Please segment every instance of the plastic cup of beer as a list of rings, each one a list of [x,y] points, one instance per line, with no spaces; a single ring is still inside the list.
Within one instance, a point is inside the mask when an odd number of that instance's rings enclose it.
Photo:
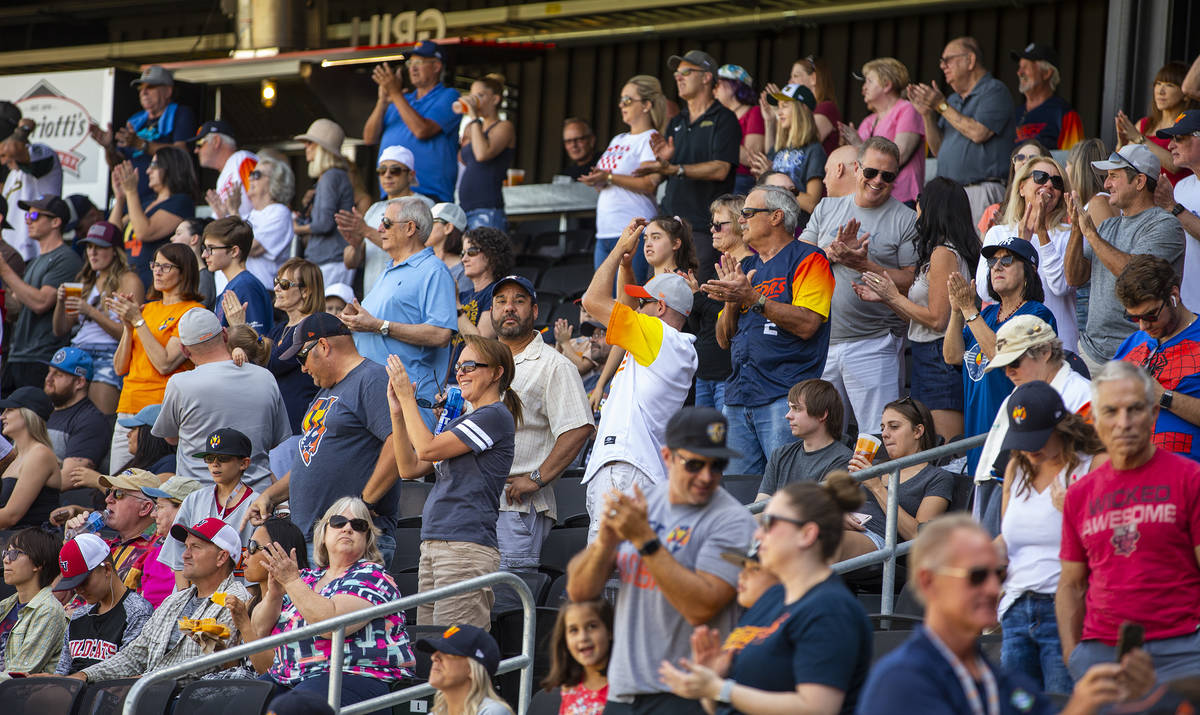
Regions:
[[[508,169],[506,175],[506,180],[505,185],[510,186],[516,186],[524,184],[525,172],[523,169]]]
[[[865,433],[860,433],[856,441],[855,452],[856,455],[861,455],[868,463],[872,462],[881,445],[881,439],[873,434]]]
[[[83,284],[80,282],[63,282],[64,292],[64,297],[69,298],[82,298]],[[73,313],[78,311],[68,311]]]

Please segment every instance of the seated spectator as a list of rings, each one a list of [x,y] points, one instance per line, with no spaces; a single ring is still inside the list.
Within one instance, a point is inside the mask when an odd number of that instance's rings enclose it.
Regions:
[[[235,216],[248,220],[249,214],[253,207],[247,194],[251,171],[255,170],[258,159],[252,152],[238,148],[232,125],[221,119],[205,121],[188,143],[193,145],[201,167],[220,172],[215,187],[207,191],[205,197],[216,218]]]
[[[111,439],[111,421],[88,399],[89,385],[93,377],[93,361],[87,353],[72,346],[56,351],[46,378],[44,392],[54,406],[54,410],[45,423],[55,455],[61,465],[62,478],[59,488],[65,492],[74,486],[72,476],[76,470],[108,469],[108,450]],[[94,494],[85,491],[72,496],[89,502]],[[87,486],[95,487],[94,482]]]
[[[249,175],[247,191],[252,209],[245,218],[252,228],[254,234],[252,246],[245,260],[246,269],[268,290],[272,287],[272,282],[280,267],[290,256],[295,237],[290,206],[295,190],[295,178],[291,167],[285,162],[264,154]]]
[[[465,274],[462,262],[462,237],[467,225],[465,212],[456,204],[442,203],[432,207],[433,223],[425,246],[432,248],[436,256],[447,265],[455,282],[456,295],[472,289],[473,283]]]
[[[303,431],[302,420],[318,389],[312,378],[295,359],[284,360],[281,356],[292,347],[297,336],[296,330],[302,320],[326,308],[330,299],[339,300],[336,296],[327,296],[319,266],[300,258],[290,258],[279,270],[274,280],[274,307],[287,315],[286,320],[276,324],[267,337],[270,352],[266,367],[274,376],[286,408],[291,436],[269,451],[271,474],[287,475],[297,454],[297,444]],[[354,294],[343,284],[352,301]]]
[[[117,536],[108,540],[118,575],[129,588],[140,591],[142,575],[146,558],[156,545],[155,535],[156,529],[154,513],[156,502],[141,491],[143,487],[160,487],[161,481],[153,474],[141,469],[128,469],[118,474],[100,477],[99,484],[105,491],[104,526],[116,532]],[[78,534],[84,525],[90,513],[82,513],[65,522],[65,531],[68,538]]]
[[[307,132],[293,138],[304,143],[309,178],[317,180],[308,223],[294,222],[294,232],[305,244],[305,258],[320,266],[326,283],[352,282],[352,272],[343,265],[343,254],[347,243],[338,230],[335,217],[339,211],[351,209],[354,205],[354,193],[347,170],[349,165],[340,152],[345,138],[344,130],[332,120],[323,118],[313,121]]]
[[[552,649],[550,672],[540,684],[546,692],[558,688],[561,696],[560,715],[601,715],[606,705],[608,688],[607,668],[612,646],[613,606],[602,598],[587,601],[564,604],[559,611],[550,643]]]
[[[798,383],[789,390],[787,420],[790,431],[797,441],[777,448],[768,460],[755,501],[764,501],[788,484],[798,481],[821,482],[830,471],[845,469],[854,453],[841,439],[844,407],[841,398],[832,384],[820,379],[809,379]]]
[[[870,60],[862,66],[860,78],[863,82],[862,95],[868,109],[873,112],[856,129],[853,124],[836,123],[840,136],[849,145],[857,147],[874,136],[881,136],[894,142],[899,150],[899,165],[893,197],[913,209],[925,183],[925,157],[924,124],[920,114],[909,101],[901,96],[909,84],[909,71],[902,62],[892,57],[883,57]]]
[[[356,497],[342,497],[326,511],[314,529],[316,568],[300,569],[297,558],[302,548],[285,552],[280,542],[261,545],[268,574],[267,587],[251,618],[255,634],[244,636],[249,640],[283,632],[399,599],[402,594],[381,564],[382,558],[376,544],[377,532],[366,504]],[[405,627],[405,615],[401,612],[369,621],[354,630],[347,628],[341,677],[341,707],[386,694],[391,684],[404,677],[411,677],[414,661]],[[329,692],[331,639],[317,636],[276,647],[274,663],[268,672],[271,681],[291,690],[321,695]]]
[[[176,578],[173,570],[158,558],[174,524],[183,500],[189,495],[201,489],[201,483],[194,479],[180,475],[174,475],[157,487],[144,486],[140,489],[144,495],[155,500],[156,505],[154,515],[156,529],[154,537],[155,545],[148,553],[145,561],[139,593],[156,608],[175,590]]]
[[[468,624],[458,624],[450,627],[439,636],[420,639],[416,645],[417,649],[433,654],[429,683],[436,691],[433,712],[449,715],[512,715],[512,710],[493,689],[492,682],[500,662],[500,651],[495,641],[486,631]]]
[[[90,682],[136,677],[193,660],[203,654],[203,645],[184,634],[178,623],[180,618],[200,619],[211,618],[231,631],[224,645],[236,645],[241,638],[228,609],[211,599],[217,592],[247,600],[248,592],[233,575],[233,569],[241,553],[240,540],[234,528],[215,518],[209,518],[191,527],[176,524],[171,531],[171,538],[185,542],[183,577],[191,584],[167,598],[153,613],[137,638],[109,658],[68,676]],[[210,668],[179,676],[180,681],[190,681],[220,668]]]
[[[113,656],[119,649],[127,646],[139,635],[154,609],[153,605],[135,591],[128,589],[118,576],[107,544],[96,534],[84,533],[64,543],[59,555],[61,578],[54,588],[56,592],[74,591],[87,605],[71,613],[55,675],[69,675]]]
[[[764,92],[762,110],[765,123],[766,153],[751,155],[751,165],[757,175],[769,170],[785,173],[793,182],[797,190],[795,197],[802,212],[798,224],[803,228],[822,196],[824,171],[827,154],[822,147],[813,113],[817,103],[811,90],[803,85],[789,85],[781,91]]]
[[[1051,47],[1030,42],[1022,51],[1010,51],[1010,57],[1017,62],[1018,90],[1025,100],[1016,104],[1016,141],[1034,140],[1047,149],[1069,150],[1084,137],[1080,116],[1065,99],[1055,93],[1060,81],[1059,60],[1057,52]]]
[[[477,334],[484,337],[495,338],[495,332],[488,319],[481,319],[491,311],[492,294],[497,279],[511,274],[515,261],[511,241],[501,230],[486,226],[468,229],[463,236],[463,256],[462,263],[465,276],[472,281],[472,291],[458,295],[459,311],[457,324],[459,335]],[[456,340],[453,349],[461,345],[461,341]]]
[[[1191,174],[1190,170],[1176,165],[1168,146],[1169,138],[1158,136],[1158,132],[1173,126],[1180,114],[1197,106],[1197,102],[1183,92],[1181,87],[1188,70],[1187,64],[1177,61],[1171,61],[1161,67],[1155,75],[1153,97],[1147,114],[1135,124],[1119,109],[1115,118],[1117,141],[1116,151],[1130,144],[1141,145],[1153,153],[1162,166],[1163,171],[1172,185]]]
[[[48,520],[51,512],[58,506],[57,487],[61,485],[61,473],[46,426],[46,421],[54,411],[51,401],[41,389],[22,386],[0,402],[2,431],[16,449],[17,456],[4,470],[0,480],[0,531],[23,527],[38,527]]]
[[[129,255],[129,263],[145,286],[153,285],[153,277],[150,265],[156,252],[169,241],[181,221],[194,217],[195,206],[193,199],[197,189],[197,180],[191,159],[184,150],[170,145],[158,150],[146,171],[154,199],[146,205],[138,193],[139,170],[126,162],[113,167],[111,182],[115,200],[107,220],[123,230],[123,244]]]
[[[64,228],[64,239],[71,241],[79,253],[80,247],[76,244],[80,239],[88,234],[90,227],[97,222],[105,219],[105,214],[95,206],[87,195],[78,193],[63,197],[68,205],[70,218]]]
[[[961,478],[928,462],[922,462],[900,469],[896,530],[898,543],[914,539],[921,525],[944,513],[951,506],[955,491],[955,479]],[[876,456],[886,453],[888,460],[906,457],[934,448],[937,443],[932,417],[928,408],[910,397],[887,404],[884,410],[881,436],[883,449]],[[886,474],[861,482],[866,499],[859,512],[845,520],[846,531],[837,560],[844,560],[883,548],[886,540],[888,486]],[[854,472],[870,467],[871,463],[862,453],[854,453],[847,469]]]
[[[19,530],[8,537],[3,556],[3,581],[17,592],[0,602],[0,661],[3,665],[0,680],[7,680],[12,673],[35,674],[42,673],[53,674],[59,661],[67,626],[67,617],[50,587],[58,575],[58,540],[47,531],[35,527]]]
[[[564,149],[568,157],[568,163],[558,170],[556,174],[570,177],[577,180],[593,171],[602,154],[596,147],[596,137],[591,126],[586,120],[576,117],[569,117],[563,121],[563,141]]]
[[[86,246],[86,260],[75,280],[82,285],[78,293],[68,295],[65,283],[58,286],[53,322],[54,332],[59,337],[71,336],[71,346],[88,354],[94,368],[87,394],[91,401],[104,415],[112,415],[116,410],[123,379],[113,370],[113,357],[123,330],[120,318],[107,307],[107,297],[118,292],[132,297],[133,303],[142,304],[144,296],[144,288],[135,271],[129,269],[118,228],[106,221],[97,221],[88,231],[85,237],[75,242]]]
[[[1074,683],[1062,658],[1054,601],[1060,570],[1059,554],[1062,536],[1062,505],[1069,486],[1108,460],[1095,430],[1078,415],[1069,411],[1058,392],[1046,382],[1036,381],[1019,385],[1009,398],[1004,413],[1009,428],[1001,448],[1012,451],[1004,479],[1002,519],[997,546],[1006,557],[1009,571],[998,610],[1003,630],[1001,665],[1008,670],[1026,674],[1043,692],[1068,693]]]
[[[336,317],[340,317],[344,309],[357,300],[353,288],[344,283],[336,283],[326,287],[324,301],[325,311]]]
[[[209,218],[190,218],[181,222],[171,238],[171,242],[185,245],[192,249],[197,263],[199,273],[198,284],[198,293],[202,296],[201,301],[206,309],[215,310],[216,294],[215,279],[213,273],[209,271],[203,257],[203,236],[204,230],[213,219]],[[291,213],[289,209],[289,223]]]
[[[744,609],[750,609],[766,591],[780,582],[779,578],[772,573],[763,568],[758,554],[759,542],[755,540],[748,551],[738,550],[727,550],[721,554],[722,558],[738,566],[741,570],[738,577],[736,602]]]
[[[502,74],[490,73],[471,83],[469,93],[462,96],[459,101],[466,111],[466,128],[461,137],[458,157],[463,167],[459,175],[459,202],[468,217],[468,229],[486,226],[502,231],[508,229],[501,187],[506,184],[507,171],[512,166],[515,155],[516,131],[513,122],[500,116],[500,107],[505,95],[505,78]]]
[[[863,502],[858,484],[843,471],[820,483],[793,483],[771,498],[758,520],[759,557],[764,567],[782,581],[766,591],[742,617],[722,648],[719,633],[703,624],[692,635],[692,661],[683,660],[677,665],[664,659],[657,672],[677,696],[702,700],[706,708],[723,707],[750,715],[789,711],[830,715],[852,713],[870,667],[871,627],[863,607],[829,566],[839,549],[844,519]]]
[[[151,429],[161,409],[161,405],[151,405],[139,411],[135,416],[119,418],[118,423],[128,430],[128,452],[119,458],[115,455],[110,455],[110,465],[117,465],[116,469],[107,469],[117,475],[128,469],[144,470],[165,479],[176,472],[176,447],[153,435]],[[88,488],[100,490],[101,471],[83,466],[76,466],[69,472],[64,471],[63,480],[64,488]],[[93,500],[99,510],[103,508],[103,496],[101,492],[98,504]],[[85,510],[71,507],[70,517]],[[57,523],[66,519],[56,519],[52,514],[52,519]]]
[[[269,333],[273,326],[272,296],[266,287],[251,273],[246,269],[246,260],[250,253],[254,239],[253,228],[244,220],[235,215],[215,220],[205,228],[203,253],[207,268],[215,274],[219,272],[225,283],[215,311],[222,324],[226,326],[244,322],[262,334]]]
[[[990,712],[1018,712],[1045,715],[1059,711],[1022,673],[995,667],[977,642],[984,630],[995,625],[996,611],[1005,571],[989,535],[967,515],[947,515],[930,523],[919,535],[909,556],[909,576],[925,606],[924,622],[908,641],[875,664],[858,704],[858,714],[898,715],[917,712],[930,715],[955,715],[982,710],[983,698],[1001,705]],[[1135,649],[1117,662],[1106,662],[1091,669],[1077,684],[1062,713],[1097,713],[1106,703],[1141,697],[1154,683],[1155,673],[1144,650]]]

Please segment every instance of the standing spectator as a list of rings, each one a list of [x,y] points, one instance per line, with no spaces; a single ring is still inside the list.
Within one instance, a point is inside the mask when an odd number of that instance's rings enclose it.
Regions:
[[[1187,71],[1187,66],[1180,62],[1169,62],[1158,70],[1155,77],[1152,100],[1147,115],[1134,124],[1124,112],[1119,110],[1115,118],[1118,151],[1128,144],[1141,144],[1155,155],[1172,186],[1189,174],[1190,170],[1176,165],[1168,148],[1169,139],[1158,136],[1158,132],[1173,126],[1180,114],[1197,106],[1197,102],[1190,98],[1182,91],[1181,86]]]
[[[153,278],[150,264],[157,249],[168,243],[181,222],[194,216],[195,206],[193,198],[197,190],[197,181],[192,161],[184,150],[169,145],[158,151],[145,170],[149,177],[149,186],[153,193],[147,203],[139,193],[135,182],[140,171],[127,162],[112,167],[111,182],[115,198],[107,220],[122,229],[124,247],[128,254],[130,266],[136,271],[143,285],[151,285]]]
[[[498,338],[512,353],[514,364],[512,387],[522,403],[522,420],[515,431],[513,463],[501,498],[497,532],[501,568],[510,571],[536,571],[540,560],[541,548],[557,517],[554,489],[548,487],[575,459],[595,431],[588,399],[577,369],[569,360],[544,341],[534,326],[538,314],[537,295],[532,284],[521,276],[506,276],[496,282],[489,319]]]
[[[1180,280],[1166,261],[1152,256],[1138,255],[1131,258],[1116,282],[1116,295],[1129,319],[1136,322],[1139,329],[1123,341],[1114,358],[1142,366],[1153,379],[1159,409],[1154,429],[1153,441],[1156,446],[1200,462],[1200,362],[1200,325],[1196,325],[1196,315],[1180,297]]]
[[[441,390],[442,372],[450,362],[449,344],[452,332],[458,324],[453,282],[449,272],[425,244],[432,227],[432,216],[425,204],[417,198],[405,198],[390,203],[379,225],[384,249],[391,258],[391,263],[368,292],[361,305],[356,301],[346,307],[340,318],[353,333],[357,352],[381,366],[386,364],[388,354],[399,356],[417,387],[419,398],[431,405]],[[431,429],[434,425],[432,409],[422,408],[425,421]]]
[[[253,244],[245,259],[246,269],[265,287],[269,290],[280,266],[289,258],[295,237],[294,226],[289,205],[295,191],[295,179],[292,169],[286,162],[264,155],[249,174],[246,188],[250,209],[245,218],[253,230]]]
[[[9,530],[20,527],[38,527],[48,520],[57,503],[54,485],[61,483],[61,473],[46,426],[46,420],[51,416],[53,408],[49,398],[38,388],[20,387],[0,402],[3,433],[16,449],[16,458],[7,464],[0,482],[0,529]]]
[[[1069,150],[1083,138],[1083,129],[1080,117],[1067,101],[1055,93],[1060,80],[1059,59],[1056,51],[1049,46],[1030,43],[1021,51],[1010,51],[1010,57],[1017,62],[1018,91],[1025,99],[1016,106],[1016,127],[1015,134],[1017,144],[1033,138],[1047,150]]]
[[[500,118],[499,112],[505,91],[503,75],[491,73],[471,83],[470,92],[459,100],[466,109],[467,125],[462,137],[458,157],[464,167],[459,180],[459,203],[468,216],[468,228],[487,226],[504,231],[507,225],[501,188],[506,182],[507,171],[512,165],[515,154],[516,135],[514,123]]]
[[[840,135],[846,143],[857,147],[874,136],[883,136],[897,145],[899,152],[899,169],[892,196],[913,209],[925,183],[925,155],[924,124],[920,114],[912,104],[900,95],[909,85],[909,71],[903,63],[893,57],[882,57],[864,63],[860,77],[863,81],[862,96],[871,113],[856,130],[853,124],[839,124]]]
[[[1180,179],[1175,185],[1173,193],[1168,194],[1163,185],[1155,194],[1157,205],[1177,217],[1190,240],[1186,242],[1183,271],[1184,287],[1181,297],[1186,304],[1200,305],[1200,179],[1193,174]],[[1156,136],[1160,139],[1167,139],[1172,158],[1177,167],[1192,170],[1200,167],[1200,110],[1190,110],[1179,117],[1173,127],[1157,131]]]
[[[62,168],[57,153],[47,143],[30,143],[29,138],[35,127],[32,119],[21,119],[20,109],[8,101],[0,101],[0,112],[5,117],[0,122],[0,164],[8,171],[3,186],[3,194],[9,202],[29,201],[43,195],[62,196]],[[29,236],[23,210],[19,209],[12,214],[12,225],[5,228],[3,238],[9,245],[17,249],[25,260],[32,260],[38,253],[38,243]],[[68,231],[69,214],[63,214],[64,234]],[[10,120],[15,118],[21,122],[14,126]]]
[[[58,349],[66,345],[66,341],[53,333],[53,313],[57,298],[57,289],[60,284],[71,280],[79,271],[81,262],[77,254],[63,242],[61,230],[68,212],[67,204],[59,196],[46,195],[31,201],[21,201],[17,203],[24,212],[30,238],[37,242],[39,254],[27,264],[23,275],[17,275],[7,261],[0,261],[0,279],[8,296],[15,299],[20,308],[10,335],[10,346],[5,355],[3,384],[6,393],[20,386],[42,386],[46,373],[46,363]],[[14,311],[10,303],[9,316]]]
[[[789,428],[796,441],[779,447],[770,455],[755,501],[765,501],[788,484],[798,481],[822,481],[829,472],[846,468],[853,452],[841,439],[841,427],[844,407],[840,396],[832,384],[820,379],[809,379],[798,383],[789,390],[787,420]]]
[[[1002,199],[1008,158],[1015,134],[1014,108],[1008,88],[983,67],[980,46],[974,38],[965,36],[949,41],[939,60],[947,85],[954,92],[947,98],[935,83],[909,86],[909,99],[923,116],[926,137],[931,153],[938,158],[938,174],[962,184],[967,192],[972,210],[972,222],[977,223],[985,208]]]
[[[769,169],[787,175],[797,190],[794,195],[802,211],[801,228],[822,197],[824,167],[827,156],[819,141],[812,111],[816,104],[812,94],[805,85],[794,85],[777,92],[764,92],[765,104],[763,109],[767,133],[766,156],[754,155],[751,162],[759,175]]]
[[[89,197],[83,194],[70,194],[63,199],[68,203],[71,217],[67,223],[64,238],[68,238],[67,231],[71,232],[70,239],[74,241],[87,234],[91,226],[96,222],[104,219],[105,215],[94,205]]]
[[[445,263],[454,280],[456,295],[472,289],[473,282],[465,276],[465,270],[462,264],[462,237],[467,225],[465,212],[456,204],[442,203],[432,207],[433,223],[425,245],[433,250],[436,256]]]
[[[635,712],[702,712],[699,705],[670,694],[655,675],[662,660],[674,662],[691,654],[689,626],[710,625],[722,638],[735,623],[734,597],[739,568],[720,556],[726,550],[748,548],[755,521],[740,503],[719,486],[723,470],[738,453],[726,445],[727,423],[723,416],[711,408],[686,408],[673,414],[666,428],[666,439],[658,454],[670,469],[666,480],[642,490],[635,485],[631,493],[606,493],[604,505],[593,513],[597,519],[597,538],[568,564],[567,594],[573,602],[599,597],[614,568],[619,571],[621,585],[617,599],[613,649],[608,670],[610,700],[632,701]]]
[[[651,142],[665,128],[667,103],[658,79],[648,75],[635,75],[623,86],[618,104],[622,120],[630,131],[616,135],[595,163],[595,167],[583,173],[578,179],[599,191],[596,210],[596,244],[594,250],[594,267],[598,269],[629,222],[636,218],[649,219],[657,214],[656,191],[663,177],[657,173],[638,176],[635,172],[642,163],[655,160]],[[640,277],[647,276],[648,268],[640,245],[634,256],[634,273]]]
[[[727,64],[718,68],[718,79],[714,94],[721,104],[735,113],[742,131],[742,138],[739,150],[739,159],[733,193],[744,197],[754,185],[754,175],[749,168],[750,158],[754,153],[763,153],[765,149],[765,132],[764,117],[753,88],[753,80],[747,71],[739,65]]]
[[[348,173],[349,164],[340,152],[345,138],[344,130],[332,120],[322,118],[314,121],[306,133],[293,138],[304,143],[309,177],[317,180],[308,223],[294,222],[294,233],[305,243],[304,257],[320,266],[326,283],[352,282],[352,274],[343,264],[344,249],[347,243],[338,230],[335,217],[339,211],[350,210],[354,205],[354,193]]]
[[[113,358],[122,330],[120,318],[107,307],[108,297],[118,292],[128,296],[139,305],[144,298],[144,287],[136,273],[129,268],[118,228],[107,221],[97,221],[88,230],[86,236],[76,242],[86,246],[85,261],[75,279],[82,285],[79,294],[67,296],[65,283],[59,284],[53,319],[54,333],[61,338],[71,335],[71,347],[87,354],[96,371],[89,390],[90,400],[106,414],[114,414],[123,382],[113,369]]]
[[[225,283],[215,313],[223,325],[230,326],[245,323],[261,335],[271,332],[274,318],[271,294],[255,276],[246,269],[246,261],[252,249],[254,238],[254,231],[248,222],[238,216],[228,216],[213,221],[204,229],[202,250],[207,267],[215,274],[219,272]]]
[[[839,145],[839,138],[835,128],[842,118],[836,104],[833,80],[827,65],[821,58],[810,55],[793,63],[789,80],[790,85],[803,85],[811,91],[817,104],[813,111],[819,138],[827,155]]]
[[[51,585],[58,576],[57,555],[58,544],[54,536],[39,528],[28,528],[17,532],[8,539],[3,554],[3,581],[16,592],[0,602],[0,662],[4,665],[0,680],[8,680],[10,673],[53,674],[58,663],[68,621],[61,605],[54,597]]]
[[[50,362],[43,390],[55,408],[45,422],[55,456],[60,463],[63,480],[61,487],[64,492],[74,485],[71,476],[76,469],[99,470],[108,468],[108,451],[111,439],[109,417],[99,410],[89,397],[89,385],[93,379],[93,362],[88,354],[74,347],[69,347],[58,350]]]
[[[970,207],[965,191],[956,183],[943,177],[934,177],[923,189],[918,201],[915,245],[917,258],[916,275],[906,297],[901,293],[887,273],[864,272],[862,284],[854,283],[854,290],[861,300],[883,303],[909,322],[908,337],[913,359],[911,396],[930,408],[938,436],[947,442],[963,433],[963,389],[961,366],[947,364],[942,357],[944,335],[951,313],[947,285],[949,274],[956,272],[967,277],[974,272],[972,266],[980,259],[978,238],[970,222]]]
[[[564,149],[570,162],[556,173],[577,180],[584,175],[593,172],[601,153],[596,149],[596,138],[592,127],[586,120],[576,117],[568,117],[563,123],[563,141]]]
[[[725,305],[716,329],[718,343],[730,346],[732,372],[726,383],[725,413],[730,419],[730,443],[739,451],[730,468],[734,474],[760,474],[776,449],[794,440],[784,419],[789,389],[799,381],[819,376],[824,368],[830,332],[830,306],[834,290],[832,271],[823,251],[793,238],[801,210],[788,192],[777,187],[756,187],[746,199],[739,217],[746,242],[758,255],[739,264],[729,254],[722,257],[717,279],[704,284],[704,292]]]
[[[285,322],[276,323],[268,337],[270,344],[270,356],[266,367],[275,377],[287,411],[291,436],[270,451],[270,470],[273,475],[283,475],[291,471],[302,429],[302,419],[318,390],[311,376],[304,372],[297,361],[281,359],[281,355],[291,348],[296,338],[299,323],[307,317],[323,310],[325,292],[319,266],[300,258],[291,258],[280,268],[274,283],[275,308],[287,315]]]
[[[1157,414],[1155,381],[1142,368],[1121,360],[1108,363],[1093,378],[1093,414],[1097,432],[1111,460],[1068,488],[1063,509],[1061,573],[1056,594],[1056,612],[1064,657],[1072,676],[1078,681],[1092,664],[1113,661],[1119,625],[1128,619],[1144,626],[1146,648],[1161,679],[1170,680],[1199,673],[1200,632],[1194,605],[1200,597],[1200,556],[1194,535],[1200,520],[1200,465],[1154,445],[1153,434]],[[1154,495],[1136,504],[1119,495]]]
[[[829,350],[821,377],[835,385],[853,412],[858,425],[865,431],[880,423],[884,404],[898,398],[903,377],[897,374],[896,366],[903,364],[904,333],[908,330],[902,318],[886,306],[862,300],[853,288],[866,272],[880,276],[879,281],[866,283],[871,286],[882,284],[884,274],[905,294],[914,281],[918,259],[916,244],[916,213],[891,196],[899,167],[899,150],[891,140],[873,136],[860,147],[856,171],[857,189],[853,195],[822,200],[799,240],[824,249],[833,267],[834,285],[830,317]]]
[[[253,207],[247,192],[251,174],[257,166],[258,158],[252,152],[238,149],[232,126],[223,120],[218,119],[204,122],[189,143],[194,145],[194,153],[198,156],[200,167],[219,171],[215,189],[208,190],[205,197],[216,218],[236,215],[247,220]]]
[[[1117,215],[1118,211],[1109,202],[1109,195],[1105,189],[1104,182],[1107,177],[1101,175],[1092,169],[1091,162],[1104,160],[1108,153],[1103,141],[1096,138],[1081,140],[1069,151],[1065,168],[1068,184],[1079,197],[1082,208],[1090,217],[1094,226],[1100,226],[1104,221]],[[1076,327],[1086,326],[1088,313],[1090,289],[1090,280],[1085,280],[1084,284],[1076,286]]]
[[[152,65],[145,68],[139,77],[131,82],[131,86],[138,90],[138,97],[142,110],[131,116],[123,127],[114,130],[111,124],[104,130],[94,123],[89,125],[89,135],[105,149],[108,165],[113,168],[128,159],[137,171],[138,182],[137,191],[143,204],[153,202],[156,191],[147,183],[149,165],[159,149],[170,145],[186,152],[188,140],[195,135],[196,121],[192,108],[169,101],[173,92],[173,75],[160,65]]]
[[[204,307],[210,310],[215,310],[216,296],[215,279],[213,273],[209,271],[202,255],[204,230],[213,219],[209,218],[190,218],[182,221],[169,241],[189,247],[194,255],[198,270],[198,285],[197,292]],[[289,227],[291,220],[291,213],[289,209],[288,214]]]
[[[612,382],[601,414],[596,440],[582,480],[587,486],[587,506],[591,521],[588,538],[594,541],[599,525],[603,496],[614,490],[629,494],[634,484],[647,489],[666,480],[666,470],[659,453],[663,442],[667,418],[683,406],[697,366],[694,337],[681,331],[692,308],[692,293],[684,278],[674,274],[658,275],[643,286],[625,285],[622,289],[639,303],[636,310],[612,298],[612,290],[623,255],[633,251],[645,223],[637,219],[629,225],[595,275],[583,297],[583,306],[594,320],[607,326],[607,342],[627,351]]]
[[[415,172],[424,193],[438,202],[453,202],[457,173],[455,157],[461,116],[453,111],[452,107],[459,96],[457,91],[442,84],[444,57],[437,44],[431,40],[424,40],[407,53],[406,67],[413,91],[404,94],[401,69],[393,71],[387,63],[376,65],[372,76],[379,87],[377,103],[362,129],[364,143],[387,147],[399,145],[409,148],[415,156]]]
[[[667,180],[662,205],[664,213],[687,219],[693,228],[693,242],[696,247],[700,265],[699,277],[703,280],[712,277],[715,258],[710,233],[698,229],[708,223],[708,206],[718,196],[732,192],[742,134],[736,115],[716,100],[713,91],[718,65],[709,54],[693,49],[683,56],[672,56],[667,64],[673,71],[680,99],[686,104],[667,126],[666,137],[653,135],[649,142],[657,160],[643,163],[634,173],[641,176],[659,174]]]
[[[1154,255],[1169,262],[1176,273],[1181,273],[1184,256],[1184,237],[1180,222],[1154,204],[1154,193],[1159,174],[1159,161],[1145,146],[1129,145],[1110,155],[1107,161],[1093,162],[1091,167],[1106,174],[1105,184],[1110,204],[1122,212],[1097,226],[1085,210],[1080,197],[1073,195],[1067,201],[1072,227],[1064,261],[1068,283],[1076,287],[1087,282],[1091,285],[1087,324],[1080,336],[1079,353],[1094,374],[1114,355],[1121,342],[1134,331],[1115,295],[1115,280],[1134,254]]]

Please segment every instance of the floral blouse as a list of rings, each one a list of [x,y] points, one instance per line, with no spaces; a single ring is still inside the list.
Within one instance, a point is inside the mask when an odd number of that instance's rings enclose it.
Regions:
[[[607,684],[600,689],[592,690],[581,684],[569,687],[565,686],[561,688],[561,703],[559,711],[560,715],[600,715],[604,709],[607,698],[608,688]]]

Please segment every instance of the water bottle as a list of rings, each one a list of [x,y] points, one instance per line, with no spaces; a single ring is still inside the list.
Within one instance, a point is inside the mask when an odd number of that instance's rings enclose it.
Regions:
[[[88,518],[82,526],[80,533],[97,533],[106,525],[103,511],[95,511],[90,514]]]
[[[440,434],[450,422],[462,415],[464,407],[464,401],[460,387],[455,386],[450,386],[447,390],[445,405],[435,429],[434,434]]]

